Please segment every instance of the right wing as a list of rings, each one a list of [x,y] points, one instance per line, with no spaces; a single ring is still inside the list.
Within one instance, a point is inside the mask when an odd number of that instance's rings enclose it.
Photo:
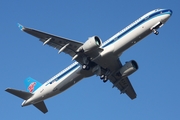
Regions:
[[[18,27],[23,31],[40,39],[41,43],[42,41],[44,46],[46,44],[58,50],[59,51],[58,53],[62,52],[66,52],[64,53],[71,55],[69,56],[73,57],[75,56],[77,52],[76,52],[78,49],[79,48],[83,45],[83,43],[72,40],[66,38],[60,37],[50,34],[36,30],[29,28],[23,27],[22,25],[18,24]],[[82,59],[80,57],[76,59],[79,63],[83,63]]]

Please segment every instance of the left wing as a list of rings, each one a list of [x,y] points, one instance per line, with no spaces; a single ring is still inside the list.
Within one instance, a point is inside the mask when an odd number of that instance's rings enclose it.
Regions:
[[[137,95],[136,94],[130,82],[128,77],[127,77],[123,79],[117,79],[116,76],[112,76],[109,78],[112,83],[113,83],[113,87],[117,87],[121,92],[122,93],[120,94],[125,93],[132,99],[135,99]]]
[[[23,31],[36,37],[40,39],[41,43],[42,41],[44,46],[46,44],[58,50],[59,51],[58,53],[62,52],[66,52],[64,53],[71,55],[69,56],[74,57],[76,54],[77,49],[84,44],[73,40],[72,40],[65,38],[60,37],[53,35],[43,32],[29,28],[23,27],[22,25],[18,24],[18,27]],[[80,59],[75,59],[80,63],[82,63],[82,60]]]
[[[114,63],[116,67],[116,71],[115,72],[109,76],[109,80],[113,83],[113,87],[117,87],[121,92],[119,93],[126,93],[131,99],[135,99],[137,95],[136,94],[136,93],[133,88],[130,82],[128,77],[122,78],[121,75],[117,74],[120,72],[117,72],[117,70],[119,70],[122,66],[122,65],[119,59],[117,60],[113,60],[113,64]]]

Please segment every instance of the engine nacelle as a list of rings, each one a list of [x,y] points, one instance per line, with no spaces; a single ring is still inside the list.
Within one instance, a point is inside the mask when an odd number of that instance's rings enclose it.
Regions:
[[[126,77],[130,75],[135,72],[138,68],[138,65],[136,61],[132,60],[128,62],[126,62],[126,63],[120,70],[120,72],[122,76],[122,77]]]
[[[96,36],[92,36],[94,37],[90,37],[83,45],[82,48],[84,52],[89,52],[93,51],[97,49],[101,46],[102,42],[100,38]]]

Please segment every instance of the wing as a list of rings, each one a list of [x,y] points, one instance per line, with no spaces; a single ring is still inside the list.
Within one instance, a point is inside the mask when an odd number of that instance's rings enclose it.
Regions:
[[[113,87],[114,87],[118,88],[121,92],[122,93],[126,93],[131,99],[135,99],[137,95],[136,94],[130,82],[128,77],[123,78],[123,79],[118,75],[117,71],[115,72],[111,75],[109,76],[109,80],[113,83]],[[114,65],[115,63],[117,67],[118,65],[118,69],[116,70],[119,70],[122,66],[122,65],[119,59],[115,61],[113,61]]]
[[[59,51],[58,53],[62,52],[66,52],[65,53],[70,55],[72,57],[76,55],[76,52],[79,47],[83,45],[84,44],[73,40],[71,40],[66,38],[60,37],[50,34],[36,30],[29,28],[23,27],[22,25],[18,24],[18,27],[23,31],[40,39],[41,43],[42,41],[44,46],[46,44],[58,50]],[[75,59],[80,63],[82,63],[82,60],[80,59]]]

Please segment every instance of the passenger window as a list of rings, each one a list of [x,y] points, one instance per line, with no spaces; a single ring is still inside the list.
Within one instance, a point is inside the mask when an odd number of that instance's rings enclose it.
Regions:
[[[148,16],[144,19],[146,20],[150,17]]]

